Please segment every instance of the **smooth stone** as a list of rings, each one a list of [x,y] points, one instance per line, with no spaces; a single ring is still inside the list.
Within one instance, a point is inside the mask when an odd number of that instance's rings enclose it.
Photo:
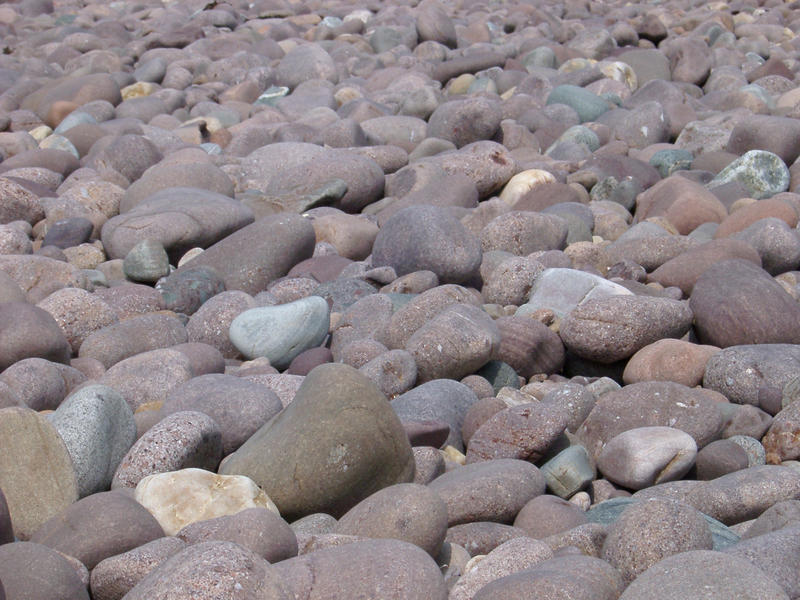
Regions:
[[[392,266],[399,276],[417,271],[426,270],[434,272],[441,283],[461,283],[469,280],[477,274],[482,255],[479,241],[453,216],[444,209],[431,206],[410,206],[400,211],[387,220],[378,233],[373,246],[373,266]]]
[[[423,550],[412,544],[398,540],[364,540],[308,553],[282,562],[274,567],[276,572],[286,583],[294,598],[311,598],[317,595],[332,600],[341,600],[374,594],[379,589],[381,597],[387,600],[447,600],[447,588],[437,563]]]
[[[56,321],[66,337],[73,354],[77,354],[84,341],[93,333],[107,326],[119,322],[118,314],[111,306],[96,295],[80,288],[67,287],[55,291],[37,304],[39,308],[46,310]]]
[[[579,305],[590,300],[605,298],[616,295],[628,296],[632,294],[628,289],[620,285],[593,274],[566,268],[550,268],[541,273],[535,280],[527,302],[516,311],[515,316],[524,316],[543,308],[552,310],[558,318],[563,318]]]
[[[763,269],[773,276],[795,269],[800,263],[800,239],[795,230],[782,220],[774,217],[769,217],[755,222],[739,232],[732,234],[731,238],[744,241],[757,250],[761,258]]]
[[[544,373],[548,374],[560,372],[564,362],[564,348],[559,335],[542,323],[534,319],[516,316],[501,317],[495,320],[501,335],[501,341],[495,357],[510,365],[517,374],[527,379],[532,375],[539,373]]]
[[[711,443],[699,451],[695,463],[697,480],[710,480],[749,467],[749,462],[747,454],[742,447],[728,439],[721,439]]]
[[[413,478],[414,462],[410,446],[402,425],[383,395],[365,376],[347,365],[331,363],[319,366],[306,376],[290,405],[257,432],[234,453],[228,457],[220,469],[221,474],[241,474],[249,476],[269,494],[284,516],[291,520],[316,512],[326,512],[335,516],[342,514],[375,491],[396,483],[410,482]],[[311,498],[303,491],[312,481],[318,493]]]
[[[745,260],[726,260],[711,266],[697,280],[690,299],[690,306],[694,314],[697,336],[701,342],[724,348],[741,344],[796,343],[800,340],[800,308],[792,297],[762,269]],[[775,319],[775,315],[781,315],[781,319]]]
[[[417,366],[412,355],[404,350],[391,350],[377,356],[360,367],[359,370],[374,382],[382,392],[390,401],[411,389],[417,380]]]
[[[123,397],[109,386],[90,385],[81,388],[66,398],[48,418],[64,441],[73,463],[77,479],[79,496],[83,497],[108,489],[118,465],[136,440],[136,425],[132,411]]]
[[[797,521],[800,521],[800,500],[786,500],[775,504],[766,510],[757,518],[752,522],[742,536],[742,540],[763,535],[795,525]]]
[[[138,282],[149,283],[155,283],[160,278],[169,274],[169,258],[164,247],[158,240],[144,239],[136,244],[125,256],[123,263],[123,271],[128,279]]]
[[[607,442],[624,431],[641,427],[662,426],[675,428],[684,431],[694,438],[699,449],[718,438],[724,425],[718,399],[706,390],[691,388],[672,382],[652,382],[631,384],[599,396],[593,410],[576,432],[577,437],[593,457],[597,457]]]
[[[246,310],[257,307],[255,300],[247,293],[240,291],[233,290],[221,292],[206,300],[190,317],[186,327],[186,331],[189,342],[198,342],[207,344],[219,350],[223,357],[231,359],[239,357],[239,352],[230,340],[229,333],[230,324],[240,314]]]
[[[38,358],[28,358],[15,363],[0,374],[0,380],[5,386],[9,397],[17,400],[12,405],[26,406],[37,411],[57,409],[71,389],[84,381],[79,373],[73,373],[69,367]]]
[[[513,305],[519,306],[527,300],[531,287],[536,279],[544,270],[544,266],[538,261],[523,257],[512,256],[507,258],[494,268],[488,276],[484,277],[484,283],[482,293],[484,300],[488,303],[498,304],[502,306]]]
[[[65,336],[55,319],[45,310],[24,302],[7,302],[0,304],[0,362],[0,369],[6,369],[18,361],[28,358],[36,357],[60,363],[67,363],[70,356],[70,347]]]
[[[442,498],[448,507],[448,526],[452,526],[477,521],[493,521],[501,523],[509,523],[526,503],[535,497],[544,493],[546,483],[539,469],[529,462],[515,459],[500,458],[492,461],[484,461],[467,465],[447,472],[432,481],[428,486]]]
[[[245,357],[252,359],[263,356],[269,359],[271,364],[280,369],[285,369],[298,354],[321,343],[327,335],[330,324],[328,303],[321,296],[310,296],[291,303],[250,309],[243,312],[232,321],[229,332],[230,340]]]
[[[750,226],[763,219],[770,218],[776,218],[785,222],[790,228],[794,228],[798,222],[798,213],[791,200],[792,196],[786,197],[781,195],[776,197],[768,198],[740,206],[733,211],[719,226],[714,233],[714,239],[725,238],[741,232]]]
[[[239,202],[219,193],[190,187],[173,187],[156,192],[140,202],[130,210],[108,220],[102,227],[101,238],[109,258],[124,258],[141,240],[150,239],[160,242],[174,259],[194,247],[206,248],[253,223],[254,218],[251,210]]]
[[[298,545],[295,533],[290,527],[275,511],[260,507],[252,508],[244,508],[235,513],[190,523],[177,532],[176,537],[190,545],[210,541],[224,541],[233,542],[250,550],[273,564],[298,555]]]
[[[186,544],[177,538],[168,536],[159,538],[130,550],[105,559],[96,565],[91,573],[90,586],[92,597],[96,600],[119,600],[150,572],[171,557],[185,548]]]
[[[419,383],[444,378],[459,379],[474,372],[483,366],[490,360],[500,343],[500,334],[493,320],[483,310],[468,304],[455,304],[446,308],[421,327],[409,338],[405,348],[413,357],[416,363]]]
[[[473,564],[471,569],[465,572],[452,588],[449,596],[450,600],[471,600],[481,588],[493,581],[514,573],[528,569],[552,557],[554,552],[543,542],[524,537],[520,537],[508,541],[495,548],[478,562]]]
[[[502,116],[499,105],[485,97],[477,96],[453,100],[440,104],[428,119],[428,135],[434,137],[452,142],[459,148],[476,141],[492,139],[499,127]]]
[[[595,121],[604,113],[609,110],[610,104],[604,99],[583,88],[572,85],[559,85],[552,90],[548,96],[546,103],[547,105],[558,104],[563,104],[569,106],[574,109],[580,118],[580,122]]]
[[[632,581],[643,572],[666,557],[694,550],[711,550],[713,545],[711,532],[702,514],[690,506],[673,500],[659,499],[652,499],[635,503],[626,508],[617,521],[609,526],[602,553],[602,557],[617,569],[622,575],[626,582]]]
[[[636,221],[639,222],[651,217],[664,216],[681,235],[687,235],[703,223],[711,222],[720,223],[727,217],[728,213],[724,204],[710,191],[703,186],[679,175],[673,175],[660,181],[636,197]]]
[[[623,381],[627,384],[636,383],[644,381],[673,381],[689,387],[693,387],[702,383],[707,364],[712,356],[721,350],[716,347],[695,344],[681,340],[669,339],[661,339],[638,350],[627,362],[623,376]]]
[[[269,283],[287,274],[290,269],[299,262],[312,256],[315,243],[314,229],[310,221],[299,215],[283,213],[278,215],[264,217],[229,235],[187,262],[178,269],[177,273],[199,266],[207,266],[215,269],[223,276],[226,290],[240,290],[253,295],[265,290]]]
[[[86,588],[75,568],[65,556],[58,552],[40,544],[21,541],[0,546],[0,577],[3,582],[0,586],[0,596],[4,599],[45,597],[54,600],[89,600],[90,597]]]
[[[526,460],[535,463],[541,459],[565,431],[567,424],[567,413],[556,405],[533,402],[511,407],[494,414],[474,432],[470,439],[466,454],[467,464],[485,461],[491,461],[503,458]]]
[[[642,348],[662,338],[678,338],[687,332],[692,323],[692,311],[686,303],[666,298],[621,295],[583,302],[564,317],[559,330],[559,334],[566,347],[580,357],[603,363],[609,363],[628,358]]]
[[[561,498],[567,499],[586,487],[590,482],[596,478],[596,471],[592,461],[584,447],[579,445],[573,445],[563,450],[542,464],[540,470],[545,478],[548,490],[553,494]]]
[[[172,162],[168,160],[163,160],[150,167],[142,173],[141,177],[132,182],[125,190],[119,204],[120,212],[124,213],[134,209],[137,205],[159,192],[168,188],[185,187],[200,189],[230,197],[234,196],[234,185],[228,176],[218,167],[212,163],[206,161],[194,162]]]
[[[800,475],[795,470],[773,465],[761,465],[734,472],[698,485],[687,494],[686,501],[697,509],[727,525],[731,525],[756,518],[768,508],[777,502],[797,498],[800,493]]]
[[[781,585],[789,597],[796,597],[800,592],[800,584],[795,576],[798,565],[798,524],[792,524],[780,530],[748,538],[725,550],[726,553],[743,558],[759,568]]]
[[[91,221],[84,217],[72,217],[64,220],[58,221],[49,227],[42,241],[42,247],[52,245],[63,249],[75,246],[89,241],[93,229],[93,225]]]
[[[134,316],[102,328],[89,335],[81,345],[78,356],[82,358],[89,358],[98,360],[107,368],[138,354],[187,342],[188,340],[185,328],[179,319],[163,314],[146,314],[139,316]]]
[[[19,220],[34,224],[45,217],[45,212],[37,195],[19,183],[7,177],[0,177],[0,191],[4,199],[3,206],[0,210],[0,223],[8,223]]]
[[[147,510],[127,494],[112,491],[93,494],[76,502],[44,523],[31,537],[31,541],[45,545],[78,559],[89,569],[104,559],[130,550],[165,535],[160,525]]]
[[[449,306],[460,304],[473,304],[477,306],[479,302],[467,288],[454,284],[444,284],[425,291],[418,295],[413,296],[404,296],[408,301],[398,308],[393,313],[388,315],[389,320],[388,325],[384,325],[385,330],[376,332],[375,338],[384,341],[388,347],[395,349],[405,348],[412,335],[433,318]],[[374,298],[375,302],[385,302]],[[346,313],[345,319],[349,318]]]
[[[15,538],[8,505],[4,494],[0,488],[0,545],[8,543],[14,542]]]
[[[536,497],[529,501],[520,511],[514,521],[514,527],[522,529],[531,537],[540,540],[569,531],[588,522],[584,512],[580,507],[563,499],[550,495],[545,494]]]
[[[774,415],[781,410],[781,400],[784,388],[796,375],[800,362],[800,349],[794,344],[745,344],[725,348],[710,358],[707,364],[703,380],[703,387],[723,393],[732,403],[759,406],[767,412]]]
[[[494,250],[502,250],[518,256],[526,256],[535,252],[551,250],[561,250],[565,248],[569,231],[567,221],[556,215],[541,212],[523,211],[516,210],[499,215],[484,227],[480,234],[481,247],[484,253]]]
[[[419,385],[399,396],[391,401],[392,408],[401,420],[414,422],[435,421],[446,423],[449,427],[449,433],[444,444],[452,446],[460,451],[464,448],[461,432],[466,415],[469,409],[478,399],[472,390],[464,384],[448,379],[437,379]]]
[[[158,281],[156,288],[161,296],[164,308],[180,314],[191,315],[199,309],[206,301],[225,290],[225,284],[221,274],[212,267],[202,265],[172,272],[166,277]]]
[[[27,408],[11,407],[0,409],[0,441],[5,451],[0,455],[0,486],[5,496],[16,538],[27,540],[43,523],[69,506],[78,499],[77,480],[67,448],[55,429],[45,417]]]
[[[679,288],[686,296],[690,296],[697,281],[704,272],[716,263],[731,259],[741,259],[749,261],[757,266],[761,266],[761,258],[755,249],[744,241],[727,238],[711,240],[701,244],[685,248],[685,251],[669,258],[655,266],[647,278],[648,282],[656,282],[665,287],[674,286]]]
[[[159,411],[162,418],[179,411],[195,411],[205,413],[215,421],[221,430],[223,455],[227,455],[236,450],[263,425],[282,410],[283,406],[276,393],[264,386],[240,377],[214,373],[209,373],[191,379],[173,388],[167,395]]]
[[[404,483],[390,486],[376,492],[352,508],[340,518],[334,529],[335,533],[376,539],[383,538],[398,539],[417,545],[433,557],[438,555],[447,531],[447,507],[438,495],[424,486],[411,483]]]
[[[112,489],[125,488],[135,488],[147,476],[189,468],[215,470],[222,457],[222,445],[220,428],[213,419],[204,413],[193,411],[181,411],[165,417],[142,435],[124,456],[115,473],[111,485]]]
[[[755,600],[788,600],[789,597],[777,583],[760,569],[744,559],[719,552],[706,550],[693,550],[668,557],[653,565],[633,581],[620,596],[620,600],[643,600],[656,597],[666,600],[676,600],[699,596],[709,600],[721,600],[733,597],[746,597]],[[680,577],[676,577],[675,573],[680,573]]]
[[[733,154],[741,155],[748,151],[755,150],[768,151],[779,156],[788,165],[792,164],[800,155],[800,145],[797,140],[800,135],[800,124],[794,119],[784,117],[772,116],[753,115],[752,118],[740,121],[734,127],[725,149]]]
[[[473,600],[512,600],[535,597],[540,600],[558,600],[566,597],[576,600],[615,600],[626,586],[620,574],[606,562],[598,558],[580,555],[569,555],[555,557],[539,563],[533,567],[498,579],[486,585],[473,596]]]
[[[697,453],[697,444],[690,435],[678,429],[658,426],[630,429],[609,440],[597,458],[597,467],[607,479],[628,489],[638,490],[666,481],[672,481],[682,478],[694,464]]]
[[[142,600],[156,598],[174,598],[178,600],[211,600],[218,597],[220,593],[234,597],[251,598],[263,597],[272,600],[289,600],[291,596],[275,567],[253,552],[233,542],[212,541],[192,545],[171,556],[137,583],[125,596],[129,600]]]
[[[788,168],[781,158],[774,153],[763,150],[750,150],[723,169],[708,185],[712,188],[736,181],[745,187],[750,197],[757,199],[769,198],[778,193],[788,191],[790,177]]]
[[[174,348],[163,348],[140,353],[125,359],[113,365],[98,379],[98,383],[109,386],[121,393],[131,408],[135,411],[141,406],[150,402],[163,402],[169,390],[195,376],[193,365],[188,355]]]
[[[269,497],[249,478],[242,476],[227,476],[196,468],[189,468],[176,471],[153,474],[142,479],[136,487],[134,498],[149,511],[168,535],[174,535],[191,523],[200,522],[227,515],[232,515],[246,509],[260,507],[278,513],[277,509]]]

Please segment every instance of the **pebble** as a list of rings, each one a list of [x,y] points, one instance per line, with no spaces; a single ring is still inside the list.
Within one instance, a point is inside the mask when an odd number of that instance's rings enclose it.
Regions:
[[[793,498],[797,323],[798,119],[792,10],[777,5],[708,7],[674,0],[652,7],[614,3],[528,6],[524,3],[375,3],[363,9],[320,2],[303,6],[281,0],[199,6],[29,1],[0,7],[0,31],[8,42],[0,70],[0,402],[3,411],[40,410],[41,440],[20,425],[3,448],[26,448],[11,470],[15,484],[0,481],[12,515],[1,542],[32,534],[31,521],[105,495],[118,457],[187,408],[209,425],[215,457],[202,467],[223,472],[250,452],[247,471],[293,519],[325,510],[332,520],[371,498],[414,482],[433,494],[438,482],[486,463],[486,477],[507,467],[506,456],[525,457],[537,489],[569,501],[579,511],[613,496],[672,498],[724,519],[741,532],[750,520]],[[418,525],[427,552],[401,542],[325,532],[276,538],[276,556],[294,561],[290,576],[267,564],[246,526],[251,514],[189,526],[193,542],[216,534],[256,550],[225,562],[231,545],[168,563],[188,550],[167,540],[162,551],[135,553],[95,581],[76,559],[44,558],[48,578],[33,596],[61,597],[46,586],[72,570],[65,597],[133,597],[297,596],[414,598],[464,590],[464,596],[608,598],[669,595],[666,583],[641,592],[624,581],[601,557],[605,527],[589,522],[544,539],[555,556],[533,566],[479,558],[522,531],[511,526],[526,501],[511,477],[443,499],[450,513],[461,503],[473,512],[448,530]],[[232,324],[251,310],[273,312],[321,300],[314,339],[281,357],[250,353],[231,341]],[[675,481],[659,483],[656,460],[644,480],[622,482],[616,444],[648,428],[667,429],[697,450],[695,466]],[[784,592],[754,577],[754,597],[794,597],[794,549],[778,530],[740,551]],[[682,567],[713,595],[731,597],[751,583],[741,568],[722,578],[700,560]],[[211,590],[205,583],[214,563],[226,574],[245,564],[239,590]],[[257,336],[260,343],[306,329],[281,316]],[[734,532],[709,521],[716,549],[738,546]],[[316,585],[307,584],[318,554],[335,550],[348,558],[324,559]],[[637,443],[672,457],[673,446],[652,435]],[[31,481],[52,471],[68,496]],[[112,403],[75,402],[100,385]],[[379,587],[380,574],[397,572],[403,584]],[[254,447],[272,428],[273,456]],[[52,451],[46,467],[23,467],[45,450]],[[535,422],[517,415],[531,405],[547,417]],[[631,551],[634,561],[649,566],[646,545]],[[513,497],[475,506],[509,487]],[[171,440],[163,455],[180,456],[180,441]],[[266,577],[270,591],[246,587]],[[425,571],[424,586],[404,576]],[[351,408],[370,397],[369,410]]]
[[[669,427],[642,427],[628,430],[609,440],[597,458],[597,467],[607,479],[628,489],[639,490],[663,482],[681,479],[694,464],[697,453],[697,445],[690,435],[680,430]]]
[[[330,310],[327,302],[321,296],[311,296],[286,304],[249,309],[239,314],[231,323],[229,332],[230,340],[239,351],[248,359],[266,357],[276,368],[283,369],[289,366],[292,360],[303,351],[320,344],[327,335],[330,325]]]

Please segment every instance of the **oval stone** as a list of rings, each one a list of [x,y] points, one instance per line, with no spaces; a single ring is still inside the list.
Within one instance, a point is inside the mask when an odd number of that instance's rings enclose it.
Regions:
[[[608,441],[597,459],[597,466],[607,479],[628,489],[639,490],[662,482],[680,479],[693,466],[697,451],[697,444],[690,435],[678,429],[657,426],[636,428],[626,431]]]
[[[327,302],[321,296],[311,296],[286,304],[249,309],[241,313],[232,321],[229,332],[230,340],[244,356],[250,359],[265,357],[278,369],[285,369],[298,354],[321,343],[327,335],[330,325],[330,310]]]

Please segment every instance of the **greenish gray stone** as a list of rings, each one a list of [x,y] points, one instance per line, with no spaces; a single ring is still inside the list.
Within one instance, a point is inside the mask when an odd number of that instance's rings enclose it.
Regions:
[[[795,401],[800,400],[800,376],[796,376],[784,385],[782,393],[782,408],[785,408]]]
[[[763,199],[788,190],[790,182],[790,173],[785,163],[776,154],[762,150],[750,150],[727,166],[707,185],[710,189],[728,183],[737,182],[746,188],[751,198]]]
[[[39,143],[39,148],[46,149],[51,149],[66,152],[72,155],[77,159],[80,159],[80,154],[76,148],[70,140],[63,136],[58,134],[51,134]]]
[[[271,364],[280,370],[288,367],[292,360],[303,351],[321,344],[328,332],[330,325],[330,310],[327,301],[319,296],[309,296],[296,301],[280,305],[261,307],[246,310],[235,318],[231,324],[229,331],[230,340],[243,355],[249,359],[260,357],[267,357]]]
[[[641,184],[631,177],[626,177],[619,181],[614,176],[609,176],[600,181],[593,186],[590,192],[590,196],[593,201],[612,201],[623,206],[627,210],[631,211],[635,204],[636,197],[641,191]]]
[[[190,266],[175,272],[165,278],[160,280],[156,286],[162,297],[166,309],[178,313],[190,315],[197,311],[207,300],[225,290],[224,280],[215,268],[204,265]]]
[[[570,141],[587,146],[589,150],[593,152],[600,147],[600,143],[599,138],[596,133],[586,126],[578,125],[569,128],[558,139],[559,142]]]
[[[641,501],[633,498],[626,497],[624,498],[613,498],[600,503],[589,509],[586,514],[589,521],[605,525],[609,525],[615,522],[626,508],[632,504]],[[719,521],[705,514],[701,513],[708,524],[712,534],[713,544],[713,550],[720,551],[738,542],[740,538],[735,532]]]
[[[678,170],[686,170],[690,169],[694,157],[690,151],[682,149],[667,149],[656,152],[650,159],[649,164],[656,168],[659,172],[662,178],[666,178]]]
[[[156,240],[150,239],[144,239],[137,243],[126,255],[123,261],[123,271],[126,277],[132,281],[146,283],[155,283],[161,278],[167,276],[170,271],[169,258],[163,244]]]
[[[61,134],[78,125],[85,124],[97,124],[96,118],[90,114],[79,110],[76,110],[65,117],[54,130],[54,134]]]
[[[315,513],[323,512],[338,518],[359,502],[379,490],[394,484],[412,482],[415,469],[414,457],[403,426],[386,398],[368,378],[350,366],[339,363],[328,363],[317,367],[308,374],[288,407],[261,428],[222,464],[219,473],[227,475],[246,475],[255,481],[274,502],[285,519],[291,521]]]
[[[596,477],[596,472],[586,449],[580,445],[574,445],[568,447],[539,467],[544,476],[549,490],[554,494],[562,498],[567,499],[588,485]]]
[[[550,68],[551,69],[556,67],[556,59],[554,51],[549,47],[545,46],[541,46],[525,54],[521,59],[522,64],[530,71],[534,67]]]
[[[606,100],[591,92],[583,88],[577,86],[565,84],[558,86],[552,90],[547,99],[546,104],[564,104],[571,107],[577,112],[581,122],[594,121],[601,115],[610,109],[610,105]]]
[[[513,368],[505,362],[497,360],[491,360],[475,373],[485,378],[491,383],[495,394],[497,394],[502,387],[510,387],[516,390],[520,388],[519,376]]]
[[[315,183],[302,183],[277,195],[270,194],[257,190],[250,189],[244,192],[238,199],[252,210],[256,218],[270,214],[285,212],[301,213],[316,207],[330,205],[344,197],[348,190],[347,182],[338,178],[333,178],[320,185]]]
[[[748,457],[748,467],[766,464],[766,451],[760,441],[750,436],[744,435],[735,435],[726,439],[740,446],[746,453]]]

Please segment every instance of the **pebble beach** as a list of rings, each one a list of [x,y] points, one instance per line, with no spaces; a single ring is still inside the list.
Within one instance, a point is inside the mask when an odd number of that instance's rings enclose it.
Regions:
[[[0,600],[799,600],[800,583],[800,3],[779,1],[418,0],[20,0],[0,4]]]

